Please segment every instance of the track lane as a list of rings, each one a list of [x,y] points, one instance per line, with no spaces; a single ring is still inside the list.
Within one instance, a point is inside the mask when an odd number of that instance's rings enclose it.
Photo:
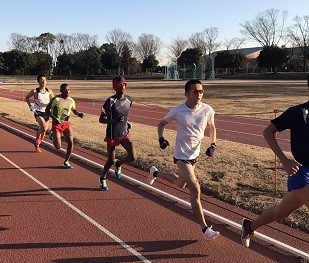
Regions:
[[[42,154],[34,154],[32,143],[22,138],[18,138],[11,132],[0,129],[0,138],[6,138],[5,143],[1,143],[0,152],[10,158],[14,158],[18,165],[105,227],[110,230],[153,262],[202,262],[207,259],[213,262],[236,262],[232,259],[251,258],[256,261],[265,262],[279,261],[284,262],[297,262],[295,257],[285,256],[281,254],[254,242],[251,250],[246,249],[239,244],[239,233],[220,223],[212,221],[215,228],[221,231],[222,237],[212,242],[207,242],[201,239],[192,213],[186,209],[137,186],[114,178],[110,178],[110,191],[104,192],[98,190],[98,176],[99,170],[88,166],[76,160],[71,160],[75,166],[73,170],[65,170],[61,168],[63,155],[44,147]],[[21,181],[16,188],[16,169],[12,169],[6,163],[5,174],[9,171],[13,173],[3,185],[7,189],[1,199],[5,207],[0,226],[10,230],[4,230],[5,237],[12,242],[5,242],[3,248],[0,252],[0,258],[13,254],[18,259],[22,259],[23,250],[31,254],[31,259],[38,257],[40,261],[27,261],[31,262],[60,262],[103,262],[138,262],[135,257],[124,252],[114,241],[110,240],[87,224],[78,216],[55,200],[45,191],[22,176],[17,181]],[[204,208],[217,210],[219,214],[223,214],[222,209],[211,197],[203,196]],[[175,191],[167,185],[158,182],[158,187],[169,190],[188,201],[188,191]],[[145,181],[146,174],[133,169],[124,167],[124,172]],[[233,212],[238,222],[244,214],[229,205],[230,212],[226,209],[225,214]],[[23,218],[17,221],[12,220],[2,221],[7,215]],[[32,234],[32,221],[36,222],[36,232],[45,235]],[[89,152],[89,157],[100,163],[101,159]],[[21,203],[25,209],[19,210],[15,205]],[[16,224],[23,226],[12,232]],[[15,235],[19,235],[20,239],[15,240]],[[24,238],[29,236],[34,238],[29,240]],[[23,234],[24,225],[27,231]],[[38,213],[35,208],[38,203]],[[28,211],[27,206],[33,208]],[[0,162],[2,168],[3,161]]]
[[[268,147],[262,135],[265,128],[270,122],[266,120],[244,117],[228,115],[216,115],[215,118],[218,135],[218,139],[221,139],[251,145],[262,147]],[[139,104],[133,104],[130,110],[129,119],[132,122],[148,125],[156,127],[159,122],[166,114],[168,110],[156,107]],[[85,113],[99,116],[103,102],[95,100],[75,98],[79,110],[85,112]],[[24,101],[24,95],[21,91],[13,90],[0,89],[0,96],[7,98]],[[278,134],[278,141],[283,150],[290,151],[289,131],[285,131]],[[166,126],[166,128],[175,130],[175,123],[171,123]]]

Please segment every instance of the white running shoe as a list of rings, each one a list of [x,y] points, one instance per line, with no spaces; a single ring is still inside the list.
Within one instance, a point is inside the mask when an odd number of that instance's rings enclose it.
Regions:
[[[203,235],[204,239],[209,240],[211,240],[217,238],[219,235],[220,237],[220,232],[212,230],[212,226],[208,227],[207,229]]]
[[[153,176],[154,173],[158,171],[158,169],[154,166],[153,165],[150,169],[148,178],[150,186],[151,185],[152,185],[156,179],[157,178]]]

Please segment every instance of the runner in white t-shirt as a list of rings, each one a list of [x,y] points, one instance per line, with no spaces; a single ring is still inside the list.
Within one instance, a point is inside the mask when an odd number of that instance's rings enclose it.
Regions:
[[[174,151],[174,163],[179,167],[179,175],[160,172],[153,165],[150,169],[149,178],[149,183],[152,184],[157,177],[165,179],[183,188],[187,185],[190,191],[191,199],[191,206],[193,211],[197,218],[198,223],[201,227],[204,238],[208,240],[216,238],[220,233],[207,226],[204,216],[200,198],[201,192],[199,183],[194,172],[197,159],[200,153],[201,140],[204,136],[205,129],[209,126],[209,133],[211,145],[206,151],[206,155],[213,156],[216,145],[216,131],[214,119],[214,111],[212,107],[206,104],[201,102],[204,92],[202,84],[199,80],[189,80],[185,86],[185,91],[186,101],[170,110],[166,116],[162,119],[158,125],[158,133],[160,148],[164,149],[170,144],[163,136],[164,126],[170,122],[175,120],[177,133],[176,138],[176,143]]]

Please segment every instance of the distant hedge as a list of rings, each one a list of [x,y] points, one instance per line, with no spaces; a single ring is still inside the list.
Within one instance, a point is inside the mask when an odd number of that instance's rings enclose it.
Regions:
[[[244,79],[271,80],[307,80],[308,78],[308,72],[297,72],[293,73],[289,72],[278,72],[276,73],[260,73],[242,74],[220,75],[216,75],[216,78],[229,79]]]
[[[217,74],[216,77],[218,79],[233,79],[237,80],[238,79],[242,80],[246,79],[251,80],[257,79],[255,80],[307,80],[309,72],[297,72],[293,73],[289,72],[278,72],[276,73],[261,73],[239,74]],[[115,75],[100,75],[78,76],[59,76],[53,75],[48,78],[54,80],[112,80]],[[13,82],[11,81],[22,82],[24,81],[29,82],[36,82],[36,76],[22,76],[18,75],[12,76],[0,75],[0,82]],[[144,75],[133,75],[123,76],[128,80],[164,80],[164,75],[162,74]]]

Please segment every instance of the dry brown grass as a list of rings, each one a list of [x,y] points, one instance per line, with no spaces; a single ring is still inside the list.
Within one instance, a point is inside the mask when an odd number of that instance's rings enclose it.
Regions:
[[[204,193],[211,195],[240,207],[259,213],[269,206],[279,202],[286,191],[286,174],[280,169],[278,173],[278,190],[275,196],[274,191],[274,154],[268,149],[236,143],[223,140],[219,140],[215,158],[207,158],[202,154],[199,160],[196,171]],[[244,115],[250,117],[267,118],[273,118],[273,109],[283,110],[292,105],[305,102],[308,98],[308,93],[305,81],[231,81],[203,81],[206,91],[204,101],[213,106],[217,114],[223,114]],[[131,132],[132,139],[136,147],[138,157],[133,165],[147,171],[151,165],[157,165],[161,171],[176,172],[176,167],[172,162],[172,146],[163,153],[159,148],[157,141],[148,138],[157,138],[155,127],[133,123],[133,128]],[[184,81],[175,82],[157,81],[130,81],[127,93],[132,97],[135,103],[153,105],[164,108],[169,108],[183,101],[184,97],[183,91]],[[98,116],[88,115],[82,120],[73,117],[73,125],[76,142],[95,150],[106,154],[106,148],[103,142],[105,127],[98,123]],[[111,95],[110,81],[67,81],[71,86],[72,97],[103,100]],[[34,125],[33,117],[24,103],[1,98],[0,112],[9,118],[27,125]],[[309,208],[303,207],[282,222],[294,227],[298,227],[307,233],[309,228],[308,219]],[[0,89],[23,89],[26,93],[36,86],[35,81],[31,83],[16,83],[0,85]],[[56,94],[62,82],[50,81],[48,85]],[[165,135],[174,146],[175,131],[166,130]],[[203,153],[208,143],[206,138],[202,150]],[[120,147],[119,154],[124,153]],[[147,137],[140,135],[148,133]]]

